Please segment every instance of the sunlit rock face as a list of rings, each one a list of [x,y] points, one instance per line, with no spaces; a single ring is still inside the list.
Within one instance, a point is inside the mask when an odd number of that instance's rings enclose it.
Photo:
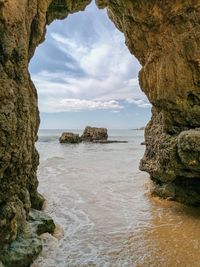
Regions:
[[[137,57],[143,67],[139,73],[140,87],[147,96],[153,107],[152,112],[152,118],[145,130],[146,151],[140,165],[140,169],[149,172],[153,182],[151,190],[162,197],[169,198],[191,204],[200,204],[200,152],[199,148],[200,106],[200,2],[191,0],[187,1],[183,0],[171,1],[167,0],[163,1],[147,1],[143,0],[137,1],[108,1],[98,0],[97,2],[101,6],[107,2],[108,8],[108,15],[115,24],[124,34],[126,39],[126,43],[131,53]],[[163,190],[166,186],[172,190]]]
[[[137,57],[143,67],[139,75],[141,87],[153,106],[152,118],[145,131],[146,151],[141,163],[140,168],[150,173],[153,182],[152,191],[160,196],[174,199],[192,204],[200,204],[199,129],[200,123],[200,0],[166,0],[162,1],[130,0],[96,0],[100,8],[107,8],[110,19],[115,23],[116,27],[124,33],[127,45],[131,53]],[[37,139],[39,120],[37,94],[28,71],[28,62],[34,54],[36,47],[44,40],[46,24],[50,24],[53,20],[66,18],[68,14],[83,10],[92,0],[0,0],[0,133],[0,252],[22,235],[27,224],[30,207],[40,209],[44,200],[37,192],[38,183],[36,175],[39,158],[34,144]],[[41,244],[38,244],[35,254],[39,253]]]

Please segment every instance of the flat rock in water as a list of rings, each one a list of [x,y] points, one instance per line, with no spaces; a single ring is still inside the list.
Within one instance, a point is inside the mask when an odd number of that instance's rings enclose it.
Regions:
[[[124,141],[112,140],[94,140],[93,143],[107,144],[114,143],[128,143],[128,141]]]

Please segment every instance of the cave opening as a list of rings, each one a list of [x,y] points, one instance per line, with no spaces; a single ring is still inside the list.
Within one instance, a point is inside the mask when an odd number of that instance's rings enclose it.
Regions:
[[[93,260],[99,260],[98,265],[103,266],[109,262],[114,265],[150,265],[163,266],[163,261],[171,267],[178,264],[195,266],[199,261],[199,249],[195,238],[200,236],[198,220],[191,224],[191,217],[199,217],[197,210],[189,209],[189,214],[177,213],[176,203],[170,203],[170,209],[162,207],[158,209],[145,195],[144,188],[145,179],[137,169],[144,148],[138,144],[144,138],[136,130],[134,139],[127,135],[129,143],[113,147],[113,145],[82,144],[68,148],[54,140],[43,142],[36,142],[37,149],[39,144],[45,152],[44,146],[51,156],[40,155],[39,175],[40,179],[40,190],[53,196],[47,205],[53,217],[60,216],[59,224],[67,227],[63,230],[57,231],[57,239],[62,238],[63,243],[47,236],[46,244],[53,245],[45,250],[53,254],[48,258],[56,260],[55,266],[65,266],[66,262],[74,266],[89,266],[98,264]],[[131,1],[96,0],[100,8],[106,7],[109,17],[125,36],[126,44],[131,54],[137,57],[142,66],[139,75],[141,87],[153,105],[152,117],[145,130],[146,150],[139,168],[149,173],[152,181],[152,192],[162,197],[193,205],[200,203],[198,176],[200,172],[199,149],[200,140],[199,69],[199,1]],[[44,200],[38,192],[37,168],[39,164],[39,156],[35,146],[39,124],[38,102],[36,89],[31,79],[28,69],[28,62],[33,56],[37,46],[44,41],[46,25],[57,19],[64,19],[67,15],[69,23],[72,14],[84,9],[92,1],[88,0],[66,0],[26,1],[0,0],[0,98],[1,102],[0,109],[0,181],[0,266],[29,266],[42,250],[42,244],[38,234],[55,229],[51,219],[46,220],[51,223],[51,230],[45,225],[46,217],[41,208]],[[128,104],[144,105],[149,104],[131,96],[123,98],[127,90],[117,90],[121,76],[116,66],[121,66],[126,57],[122,52],[120,60],[113,63],[110,57],[119,43],[109,32],[106,37],[111,41],[111,47],[99,68],[94,68],[92,59],[99,63],[96,53],[90,58],[81,42],[77,43],[55,31],[52,37],[60,47],[59,53],[51,50],[52,58],[47,56],[47,48],[38,66],[42,72],[31,73],[38,89],[42,122],[57,127],[63,121],[79,122],[69,112],[73,110],[76,115],[83,109],[92,109],[89,114],[94,114],[97,107],[99,112],[94,119],[101,118],[103,110],[110,125],[115,123],[114,119],[125,111]],[[107,94],[102,94],[105,88],[98,85],[86,76],[88,69],[93,75],[98,72],[98,83],[107,82],[110,97],[117,94],[117,98],[109,98]],[[115,85],[109,84],[106,75],[109,68],[115,70],[112,81],[119,81]],[[67,83],[71,87],[70,96],[62,92]],[[188,236],[187,250],[182,246],[183,240],[182,236]],[[58,119],[57,114],[66,113],[71,116]],[[85,37],[91,28],[92,22],[83,32]],[[84,90],[84,85],[93,85],[88,92]],[[95,36],[100,32],[102,25],[98,24]],[[121,124],[127,123],[126,116],[122,116]],[[166,231],[159,232],[169,221]],[[123,87],[132,86],[134,79]],[[79,88],[85,93],[81,99]],[[54,118],[51,113],[52,109],[56,110]],[[43,117],[51,114],[49,121]],[[59,91],[53,90],[52,83]],[[159,251],[164,251],[166,255],[161,255]],[[48,65],[47,69],[42,68],[44,64]],[[166,249],[166,242],[171,244]],[[100,87],[100,95],[96,95]],[[63,176],[63,168],[67,172]],[[170,238],[172,231],[174,239]],[[72,255],[78,255],[75,260]],[[180,204],[180,211],[184,210]],[[73,51],[73,56],[68,54]]]
[[[40,164],[38,169],[39,191],[47,201],[47,210],[63,230],[64,237],[59,244],[71,253],[77,239],[76,256],[69,259],[69,264],[81,265],[84,260],[88,263],[89,257],[94,256],[93,250],[98,249],[101,256],[113,241],[118,250],[120,246],[114,234],[112,238],[112,229],[121,232],[121,227],[126,229],[133,219],[133,214],[137,219],[131,228],[145,215],[139,212],[139,205],[148,205],[146,198],[139,193],[148,176],[138,170],[139,162],[143,155],[145,146],[140,145],[144,140],[144,127],[149,120],[151,107],[146,97],[140,90],[138,78],[138,73],[141,67],[135,57],[131,55],[126,46],[123,34],[117,29],[108,18],[105,10],[98,10],[94,2],[82,13],[77,13],[69,16],[64,20],[52,23],[48,28],[45,42],[37,49],[29,67],[32,78],[39,95],[39,104],[41,123],[36,147],[40,155]],[[66,144],[59,144],[58,139],[63,131],[81,134],[87,125],[108,128],[109,139],[129,142],[122,144],[98,144],[84,143],[72,145]],[[62,262],[66,260],[60,253],[58,248],[57,252]],[[47,267],[49,263],[47,258],[39,258],[44,261]],[[102,230],[110,236],[110,240],[102,234]],[[89,252],[84,254],[83,245]],[[90,247],[96,238],[97,243]],[[49,247],[44,245],[44,249],[49,250]],[[103,265],[104,257],[100,256]],[[122,219],[124,212],[128,214]],[[65,242],[68,234],[70,239]],[[131,204],[134,207],[130,213]],[[79,223],[80,231],[76,227]],[[45,244],[49,238],[45,237]],[[132,198],[134,194],[138,198]],[[118,204],[115,203],[118,196]],[[49,257],[53,257],[50,251]],[[52,241],[50,237],[50,247]]]
[[[39,97],[39,107],[41,120],[40,129],[83,129],[88,125],[104,127],[112,129],[130,129],[139,128],[146,125],[150,118],[150,105],[146,97],[140,88],[138,78],[138,73],[141,67],[139,63],[135,57],[131,55],[126,46],[123,34],[118,30],[108,17],[105,10],[98,10],[94,2],[92,2],[85,11],[70,15],[65,19],[54,22],[49,26],[45,37],[45,41],[37,49],[34,56],[29,65],[29,68],[33,82],[36,86]],[[63,6],[63,1],[59,2]]]

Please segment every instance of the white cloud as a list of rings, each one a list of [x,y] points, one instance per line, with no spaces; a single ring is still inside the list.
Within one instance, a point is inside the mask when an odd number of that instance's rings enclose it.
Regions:
[[[123,106],[119,104],[119,102],[114,100],[106,101],[96,101],[80,99],[62,99],[59,101],[58,101],[55,103],[54,99],[48,99],[46,103],[46,106],[43,111],[42,109],[41,111],[51,112],[53,108],[54,112],[70,112],[75,111],[73,112],[88,110],[92,111],[93,110],[111,110],[115,112],[117,112],[122,109],[123,109]]]
[[[40,72],[32,76],[32,78],[38,90],[40,103],[40,109],[45,112],[52,112],[74,110],[109,109],[120,109],[119,100],[135,99],[133,103],[141,107],[149,106],[145,95],[140,91],[137,75],[140,68],[139,64],[133,56],[129,53],[127,48],[124,44],[124,39],[123,34],[113,27],[107,27],[107,24],[102,23],[96,15],[96,13],[90,13],[90,18],[92,22],[92,26],[95,31],[93,38],[88,42],[81,33],[81,28],[74,33],[69,27],[65,33],[53,32],[49,31],[49,37],[53,42],[55,48],[73,60],[66,62],[66,72],[54,70],[54,72],[47,69]],[[82,70],[82,74],[75,70],[77,69]]]
[[[129,98],[131,99],[126,99],[126,102],[132,104],[136,104],[138,107],[145,108],[151,107],[151,104],[145,99],[137,99]]]
[[[54,73],[43,71],[36,75],[33,75],[32,77],[37,88],[38,92],[41,97],[52,96],[61,96],[64,98],[83,98],[99,100],[108,100],[112,99],[121,100],[133,97],[137,97],[144,98],[142,92],[138,90],[138,83],[137,78],[129,80],[123,79],[120,77],[111,75],[104,78],[96,77],[92,77],[86,76],[80,77],[66,76],[66,73],[61,72],[59,73]]]

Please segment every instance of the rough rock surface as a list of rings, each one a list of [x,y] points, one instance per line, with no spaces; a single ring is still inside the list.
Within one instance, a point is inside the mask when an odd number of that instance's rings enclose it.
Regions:
[[[198,150],[191,150],[192,146],[185,143],[190,142],[193,134],[190,130],[195,131],[196,141],[198,135],[197,130],[200,125],[200,9],[200,2],[190,0],[186,1],[182,0],[146,1],[145,0],[135,1],[128,0],[126,1],[108,1],[108,14],[115,24],[124,34],[126,39],[126,43],[131,53],[137,57],[141,64],[142,68],[139,74],[139,79],[141,88],[152,104],[152,118],[145,130],[145,135],[146,151],[140,165],[140,169],[148,172],[153,182],[152,191],[162,197],[167,197],[162,188],[168,186],[168,197],[172,199],[191,204],[200,205],[200,178],[199,163],[198,159],[200,155]]]
[[[99,128],[87,126],[84,131],[81,137],[82,141],[93,142],[93,141],[102,140],[107,140],[108,137],[107,130],[106,128]]]
[[[62,143],[72,143],[72,144],[76,143],[80,143],[81,141],[81,139],[79,135],[77,134],[76,134],[69,132],[66,132],[62,133],[62,134],[60,138],[59,137],[59,142]]]
[[[77,134],[75,134],[71,132],[64,132],[59,139],[60,143],[69,143],[73,144],[75,143],[79,143],[83,141],[95,143],[107,144],[114,143],[127,143],[127,141],[109,140],[106,139],[108,138],[107,129],[105,128],[99,128],[87,126],[84,131],[82,136],[81,137]]]
[[[4,251],[0,257],[0,259],[3,263],[5,267],[29,267],[37,257],[40,253],[42,250],[42,243],[35,232],[33,231],[31,227],[27,227],[24,231],[25,233],[17,238],[9,247],[6,251]]]
[[[38,235],[40,235],[46,232],[53,233],[54,229],[55,229],[55,225],[51,217],[46,214],[42,211],[32,209],[29,213],[29,217],[28,219],[29,223],[26,223],[22,232],[18,233],[16,240],[9,246],[8,246],[6,250],[0,252],[0,265],[7,267],[29,267],[34,260],[38,256],[42,249],[42,243]]]
[[[152,118],[145,130],[146,151],[141,163],[140,168],[150,173],[153,184],[152,191],[163,197],[167,197],[192,204],[200,204],[199,135],[200,117],[200,0],[157,0],[153,1],[139,0],[97,0],[100,8],[107,8],[110,19],[115,23],[116,27],[124,33],[127,45],[131,53],[137,57],[142,67],[139,76],[141,88],[147,96],[153,107]],[[0,252],[4,251],[9,243],[13,243],[26,227],[29,211],[31,207],[41,208],[43,200],[37,192],[38,182],[36,176],[36,171],[40,160],[34,144],[37,139],[39,120],[37,94],[28,71],[28,62],[33,55],[36,48],[44,39],[46,25],[57,19],[62,19],[75,12],[84,9],[92,0],[0,0],[0,7],[0,130]],[[18,263],[18,267],[23,266]]]
[[[40,235],[47,232],[49,233],[53,233],[55,229],[55,225],[51,217],[43,211],[42,211],[31,209],[31,211],[29,213],[29,220],[34,228],[35,228],[35,232],[39,235]]]
[[[35,87],[31,80],[28,69],[28,63],[33,55],[36,48],[44,39],[46,24],[57,18],[64,18],[69,14],[84,9],[86,5],[90,3],[90,0],[73,1],[57,0],[33,0],[29,1],[19,0],[1,0],[0,5],[0,104],[0,191],[0,253],[5,255],[9,244],[12,251],[18,253],[19,263],[11,265],[19,267],[24,266],[24,256],[19,252],[27,254],[30,261],[39,253],[41,244],[30,253],[24,249],[17,249],[16,242],[23,244],[31,249],[30,244],[41,243],[35,236],[29,238],[23,233],[27,227],[28,219],[28,215],[30,208],[42,208],[43,200],[37,192],[38,181],[36,175],[37,167],[39,163],[39,157],[35,147],[35,143],[37,139],[37,133],[39,125],[39,118],[37,94]],[[4,257],[3,263],[7,267],[13,257]]]

